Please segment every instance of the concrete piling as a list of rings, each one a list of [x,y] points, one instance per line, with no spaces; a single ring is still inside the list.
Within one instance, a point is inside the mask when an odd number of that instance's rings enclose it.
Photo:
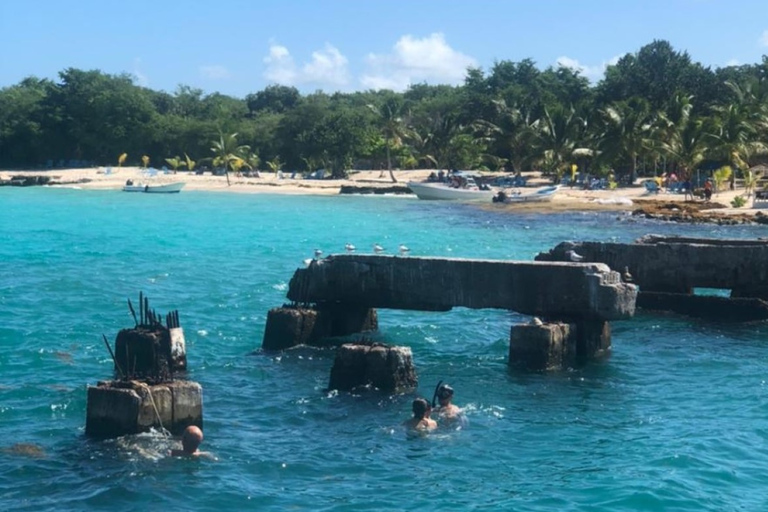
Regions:
[[[418,381],[413,363],[412,353],[410,347],[391,346],[380,344],[345,344],[338,348],[330,376],[329,389],[336,389],[342,391],[348,391],[368,386],[387,392],[399,392],[413,389],[417,386]]]

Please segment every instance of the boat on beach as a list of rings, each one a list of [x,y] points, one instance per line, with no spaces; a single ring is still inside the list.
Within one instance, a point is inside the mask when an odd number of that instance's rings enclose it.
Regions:
[[[548,202],[552,200],[559,188],[558,184],[552,186],[548,186],[529,193],[523,193],[518,190],[514,192],[500,191],[492,197],[493,203],[503,203],[508,204],[534,202]]]
[[[155,184],[135,183],[131,180],[128,180],[122,190],[126,192],[162,193],[179,193],[186,184],[183,182],[177,182],[165,184]]]
[[[460,187],[456,187],[444,182],[407,182],[408,188],[414,192],[419,199],[428,200],[453,200],[476,201],[486,201],[494,197],[496,191],[489,188],[484,189],[476,185],[472,178],[467,178],[464,185]]]

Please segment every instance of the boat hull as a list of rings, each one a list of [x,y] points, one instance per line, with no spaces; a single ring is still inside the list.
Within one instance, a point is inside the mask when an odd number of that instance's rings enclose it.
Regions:
[[[130,192],[155,193],[179,193],[185,185],[182,181],[177,183],[173,183],[160,185],[143,184],[127,185],[123,186],[123,191]]]
[[[443,183],[430,183],[408,182],[407,186],[416,194],[419,199],[428,200],[451,200],[474,201],[489,201],[495,194],[494,190],[463,189],[457,188],[452,188]]]
[[[554,197],[558,189],[557,185],[552,187],[546,187],[537,191],[527,194],[509,195],[502,201],[506,204],[526,203],[535,202],[550,202]]]

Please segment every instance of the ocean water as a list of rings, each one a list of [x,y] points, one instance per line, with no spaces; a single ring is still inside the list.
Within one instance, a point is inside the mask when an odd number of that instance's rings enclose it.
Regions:
[[[350,242],[366,253],[377,242],[392,251],[403,242],[417,255],[527,260],[563,240],[631,240],[648,233],[739,237],[766,236],[766,227],[671,225],[606,213],[520,215],[457,204],[384,197],[306,197],[189,192],[167,197],[110,191],[0,188],[0,508],[8,510],[346,510],[682,510],[768,510],[768,349],[766,324],[738,325],[647,314],[613,324],[613,355],[575,370],[549,374],[517,372],[507,367],[509,325],[527,319],[512,312],[456,309],[446,314],[380,310],[378,341],[411,346],[420,382],[417,393],[430,398],[437,380],[449,381],[469,418],[469,428],[409,440],[398,425],[408,417],[413,394],[391,396],[376,392],[353,395],[326,390],[334,351],[303,348],[267,355],[259,352],[267,310],[283,303],[291,273],[318,248],[333,254]],[[111,375],[112,364],[100,335],[113,340],[118,330],[132,324],[125,298],[136,299],[141,289],[160,312],[178,308],[187,340],[189,377],[204,386],[205,447],[218,461],[172,459],[163,455],[173,442],[156,433],[95,442],[84,437],[86,386]],[[20,450],[19,443],[34,445],[36,450]]]

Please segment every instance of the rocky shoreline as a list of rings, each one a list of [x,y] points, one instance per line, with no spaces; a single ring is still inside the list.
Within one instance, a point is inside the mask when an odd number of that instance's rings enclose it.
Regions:
[[[61,177],[59,176],[31,175],[15,175],[6,180],[0,179],[0,187],[7,186],[25,187],[36,186],[76,185],[75,184],[89,183],[93,180],[86,178],[84,178],[72,181],[59,181]]]
[[[758,224],[768,224],[768,216],[759,210],[754,215],[745,213],[720,213],[716,210],[728,208],[727,206],[719,203],[692,201],[669,201],[635,200],[635,204],[640,207],[631,212],[632,216],[669,222],[690,223],[709,223],[721,225]]]

